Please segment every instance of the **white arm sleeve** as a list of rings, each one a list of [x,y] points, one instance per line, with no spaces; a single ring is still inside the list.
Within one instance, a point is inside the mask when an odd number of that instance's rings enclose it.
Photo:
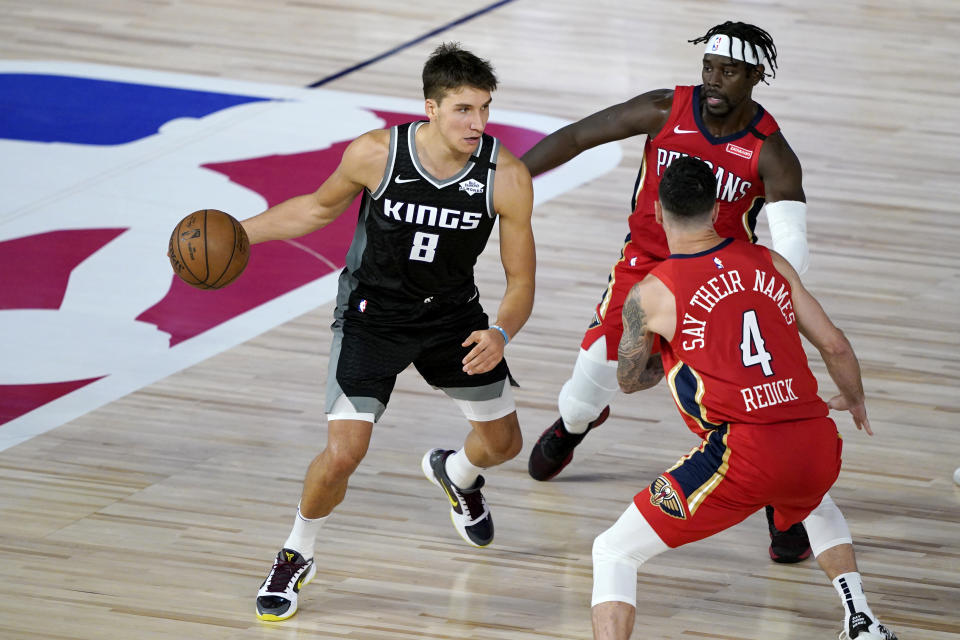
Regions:
[[[806,234],[806,203],[798,201],[784,200],[766,204],[765,209],[772,242],[772,248],[784,257],[799,274],[803,274],[809,266],[809,252]]]

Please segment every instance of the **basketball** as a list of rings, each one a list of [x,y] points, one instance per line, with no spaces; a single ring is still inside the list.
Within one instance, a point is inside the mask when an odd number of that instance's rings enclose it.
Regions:
[[[183,218],[175,227],[169,240],[168,257],[176,275],[187,284],[200,289],[220,289],[238,277],[246,267],[249,256],[249,240],[240,222],[225,212],[214,209],[197,210]]]

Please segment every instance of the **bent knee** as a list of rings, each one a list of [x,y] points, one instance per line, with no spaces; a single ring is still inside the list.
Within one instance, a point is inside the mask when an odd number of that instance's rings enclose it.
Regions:
[[[484,439],[489,454],[502,461],[506,461],[512,459],[518,455],[522,449],[523,443],[522,435],[518,426],[514,429],[510,429],[498,434],[491,434]]]
[[[356,469],[362,461],[365,456],[366,448],[361,449],[345,447],[335,447],[326,449],[323,455],[327,468],[331,474],[340,477],[345,477],[351,475]]]
[[[635,570],[641,563],[623,550],[614,542],[617,538],[617,533],[610,528],[595,537],[592,546],[592,557],[595,564],[604,561],[621,562],[632,565]]]
[[[522,435],[518,429],[514,436],[511,440],[508,448],[504,450],[502,454],[505,460],[509,460],[514,458],[521,452],[523,445]]]

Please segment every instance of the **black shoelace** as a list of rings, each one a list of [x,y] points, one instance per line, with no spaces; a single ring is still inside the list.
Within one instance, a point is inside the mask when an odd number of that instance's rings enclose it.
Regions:
[[[300,569],[304,567],[308,563],[301,561],[297,561],[277,560],[274,564],[269,584],[267,590],[271,592],[281,592],[285,591],[290,583],[292,578]]]

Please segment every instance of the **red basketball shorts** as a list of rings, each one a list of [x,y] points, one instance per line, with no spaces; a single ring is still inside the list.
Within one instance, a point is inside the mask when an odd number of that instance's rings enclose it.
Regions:
[[[607,360],[617,361],[617,352],[623,329],[621,313],[625,298],[634,284],[641,281],[662,260],[638,249],[631,243],[627,242],[622,251],[620,260],[614,265],[608,280],[608,285],[596,309],[594,318],[587,330],[581,344],[582,349],[587,349],[601,337],[606,336]],[[659,341],[655,341],[655,353],[659,353]]]
[[[816,507],[838,476],[841,464],[842,441],[833,421],[827,417],[802,421],[762,425],[732,424],[711,432],[703,442],[634,497],[634,503],[668,547],[675,547],[711,536],[736,524],[766,505],[774,506],[776,527],[784,530],[801,521]]]

